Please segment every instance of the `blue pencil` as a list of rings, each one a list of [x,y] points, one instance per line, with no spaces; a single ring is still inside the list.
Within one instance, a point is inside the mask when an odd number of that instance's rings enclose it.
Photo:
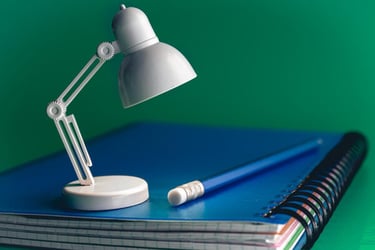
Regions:
[[[205,179],[192,181],[172,189],[168,193],[168,200],[171,205],[177,206],[202,196],[207,193],[217,190],[217,189],[235,182],[243,178],[248,177],[254,174],[272,167],[311,151],[317,149],[322,142],[322,139],[315,139],[288,148],[274,153],[254,161],[248,162],[237,167]]]

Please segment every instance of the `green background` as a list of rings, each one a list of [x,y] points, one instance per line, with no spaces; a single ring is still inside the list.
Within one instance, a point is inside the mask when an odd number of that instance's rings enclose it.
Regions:
[[[200,0],[181,1],[165,0],[129,0],[124,4],[142,9],[148,16],[160,40],[169,43],[183,52],[198,73],[197,79],[173,91],[131,109],[123,110],[117,90],[117,74],[121,59],[121,55],[108,62],[94,78],[69,108],[69,112],[74,113],[85,138],[91,138],[131,122],[148,120],[157,121],[232,126],[336,131],[359,130],[365,133],[371,143],[375,138],[374,94],[375,72],[375,1],[318,0],[314,1],[292,0],[285,1],[263,0],[204,1]],[[121,2],[117,0],[43,1],[34,0],[22,1],[3,0],[0,4],[0,47],[2,51],[0,58],[0,92],[1,110],[0,135],[0,169],[5,170],[63,149],[54,125],[45,112],[47,104],[58,96],[94,53],[99,42],[114,40],[111,28],[111,21]],[[374,155],[371,149],[367,159],[326,228],[316,243],[313,249],[372,249],[375,244],[375,216],[371,215],[375,209]]]

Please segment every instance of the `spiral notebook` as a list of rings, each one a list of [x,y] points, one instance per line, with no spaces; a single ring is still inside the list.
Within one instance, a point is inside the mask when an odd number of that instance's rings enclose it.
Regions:
[[[140,176],[149,183],[150,199],[142,204],[123,209],[98,212],[86,212],[67,209],[62,201],[60,194],[64,185],[75,178],[73,169],[65,152],[58,153],[0,174],[0,244],[61,249],[114,249],[122,246],[128,249],[150,248],[155,249],[272,249],[299,248],[311,246],[320,234],[365,157],[367,149],[366,139],[359,133],[331,133],[243,128],[225,128],[170,124],[146,123],[131,125],[90,141],[87,145],[94,164],[92,168],[94,176],[118,174]],[[252,161],[276,151],[316,137],[322,141],[318,149],[281,163],[269,170],[260,172],[194,201],[177,207],[170,206],[167,200],[167,192],[175,186],[231,168],[244,162]]]

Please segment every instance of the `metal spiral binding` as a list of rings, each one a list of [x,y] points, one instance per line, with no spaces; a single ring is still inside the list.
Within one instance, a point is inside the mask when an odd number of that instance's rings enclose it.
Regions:
[[[319,236],[325,226],[361,164],[367,152],[367,142],[365,138],[362,134],[355,132],[351,132],[345,134],[340,141],[314,169],[294,191],[289,194],[286,198],[275,207],[270,210],[265,216],[269,216],[277,214],[285,214],[291,216],[300,222],[305,229],[307,240],[304,248],[310,248]]]

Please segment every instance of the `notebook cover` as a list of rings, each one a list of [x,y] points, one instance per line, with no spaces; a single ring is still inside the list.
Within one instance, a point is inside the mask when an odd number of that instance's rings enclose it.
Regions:
[[[128,208],[109,211],[87,212],[72,210],[65,207],[61,197],[61,190],[66,183],[76,179],[73,169],[66,153],[62,152],[24,165],[0,175],[0,213],[11,214],[46,215],[106,219],[133,220],[199,220],[259,222],[278,224],[284,224],[289,220],[289,216],[279,215],[266,218],[262,215],[276,205],[293,190],[336,144],[343,135],[339,133],[329,133],[260,129],[209,127],[190,125],[145,123],[131,125],[92,140],[88,144],[88,149],[93,161],[92,171],[94,176],[107,175],[134,175],[145,179],[149,183],[150,199],[142,204]],[[276,166],[271,170],[259,173],[242,181],[179,207],[171,207],[167,200],[167,192],[172,188],[183,183],[208,176],[248,161],[270,154],[313,138],[319,138],[324,141],[317,150]]]

